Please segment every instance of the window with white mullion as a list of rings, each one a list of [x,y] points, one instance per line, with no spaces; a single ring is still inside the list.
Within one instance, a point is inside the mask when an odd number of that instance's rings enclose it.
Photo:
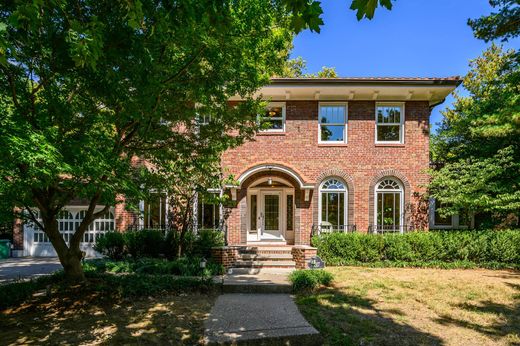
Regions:
[[[378,103],[376,106],[376,112],[375,116],[376,124],[376,143],[404,143],[404,104],[400,103]]]
[[[267,106],[264,114],[258,116],[262,132],[285,132],[286,107],[285,102],[272,102]]]
[[[319,110],[319,143],[347,143],[347,103],[320,103]]]

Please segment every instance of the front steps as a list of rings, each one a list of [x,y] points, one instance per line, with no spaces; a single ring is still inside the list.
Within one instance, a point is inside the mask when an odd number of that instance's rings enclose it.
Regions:
[[[292,246],[282,245],[257,245],[253,246],[245,246],[238,248],[238,257],[230,268],[232,272],[236,269],[247,269],[249,274],[253,274],[261,272],[265,269],[285,269],[291,271],[295,269],[295,262],[293,261],[292,250]]]

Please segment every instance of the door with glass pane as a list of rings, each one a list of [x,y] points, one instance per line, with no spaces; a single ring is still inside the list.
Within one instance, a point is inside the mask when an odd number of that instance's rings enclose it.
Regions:
[[[282,234],[281,229],[281,192],[264,192],[261,194],[262,198],[262,206],[260,214],[261,223],[261,239],[280,239]]]

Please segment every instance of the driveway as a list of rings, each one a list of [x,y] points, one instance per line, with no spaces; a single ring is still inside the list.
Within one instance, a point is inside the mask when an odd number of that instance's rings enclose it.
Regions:
[[[3,260],[0,260],[0,284],[8,282],[8,281],[24,279],[35,278],[39,276],[50,274],[62,268],[62,267],[57,257],[28,257],[24,258],[11,258]]]

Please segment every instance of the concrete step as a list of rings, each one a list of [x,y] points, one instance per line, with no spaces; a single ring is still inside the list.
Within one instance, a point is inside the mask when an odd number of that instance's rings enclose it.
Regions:
[[[246,275],[269,274],[290,274],[296,268],[283,268],[277,267],[273,268],[259,267],[253,268],[249,267],[249,268],[245,267],[247,268],[229,268],[227,272],[233,275]]]
[[[292,254],[292,248],[251,248],[253,249],[249,249],[239,250],[239,254]]]
[[[274,254],[270,253],[264,254],[265,253],[261,253],[257,254],[240,254],[239,256],[241,260],[271,260],[275,261],[280,260],[292,260],[293,258],[292,254],[288,253],[280,253]]]
[[[282,260],[275,260],[277,261],[271,260],[260,261],[248,260],[239,260],[234,263],[233,267],[243,267],[241,268],[248,267],[280,267],[293,268],[295,267],[295,263],[294,261]]]
[[[292,293],[292,286],[289,284],[280,284],[268,283],[270,284],[254,283],[247,284],[239,283],[228,283],[224,282],[222,286],[222,292],[225,293],[268,293],[273,294],[288,293]]]

